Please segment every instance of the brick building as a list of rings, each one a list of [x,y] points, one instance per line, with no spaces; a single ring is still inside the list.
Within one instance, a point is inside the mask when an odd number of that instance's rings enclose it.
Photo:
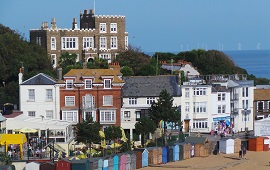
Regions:
[[[75,122],[81,122],[82,119],[86,118],[86,115],[91,115],[94,121],[100,122],[103,126],[112,125],[120,126],[120,121],[121,97],[121,90],[124,83],[122,79],[122,75],[120,72],[120,66],[118,62],[109,64],[110,69],[73,69],[63,76],[63,80],[61,80],[58,84],[60,87],[60,119],[63,120]]]
[[[48,26],[48,22],[42,22],[41,29],[30,29],[30,41],[38,44],[42,46],[47,50],[48,54],[51,58],[53,65],[53,67],[57,67],[58,60],[62,53],[66,52],[73,53],[77,55],[77,62],[85,63],[94,60],[94,58],[100,58],[107,59],[109,64],[116,57],[118,53],[127,49],[128,47],[128,34],[125,29],[125,16],[96,15],[94,15],[94,10],[84,10],[84,13],[80,12],[80,28],[78,25],[76,18],[73,18],[72,27],[71,29],[61,28],[57,28],[57,26],[55,18],[52,18],[51,27]]]

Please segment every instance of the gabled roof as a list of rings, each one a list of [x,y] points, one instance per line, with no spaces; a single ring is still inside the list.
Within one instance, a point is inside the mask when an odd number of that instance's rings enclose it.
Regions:
[[[54,85],[56,81],[54,79],[47,75],[43,73],[40,73],[36,75],[21,83],[23,84],[20,85]]]
[[[179,86],[178,85],[178,76],[138,76],[136,77],[126,77],[124,78],[125,82],[125,84],[122,91],[123,97],[158,97],[161,91],[165,89],[166,89],[169,94],[173,96],[180,96],[181,94],[181,90]]]
[[[88,159],[82,159],[78,160],[73,160],[71,161],[73,165],[74,164],[85,164],[86,162],[90,162],[90,160]]]
[[[254,101],[258,101],[262,100],[260,101],[266,100],[268,100],[266,101],[270,100],[270,89],[254,89]]]
[[[75,77],[75,83],[79,83],[83,82],[81,80],[82,77],[93,77],[95,78],[93,83],[101,83],[102,81],[102,77],[111,76],[113,77],[113,82],[111,83],[124,83],[124,81],[120,78],[122,75],[122,74],[119,70],[109,69],[71,69],[69,72],[64,75],[64,78],[73,77]]]
[[[185,142],[186,143],[202,144],[204,144],[207,140],[207,138],[205,137],[186,137]]]

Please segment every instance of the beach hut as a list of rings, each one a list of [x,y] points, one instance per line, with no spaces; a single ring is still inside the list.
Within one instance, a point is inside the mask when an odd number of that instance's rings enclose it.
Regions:
[[[234,139],[228,138],[221,138],[219,141],[219,149],[221,153],[230,154],[234,153]]]
[[[263,151],[269,151],[269,138],[267,137],[262,137],[264,138]]]
[[[136,169],[136,153],[138,152],[134,151],[127,151],[129,152],[125,152],[130,155],[131,161],[130,168],[131,170]]]
[[[191,157],[191,144],[189,143],[178,143],[179,147],[179,160],[181,160],[190,159]]]
[[[162,164],[166,164],[168,161],[167,160],[168,148],[166,147],[162,147]]]
[[[149,148],[145,148],[147,149],[149,153],[148,158],[148,164],[158,164],[162,163],[162,149],[159,147],[147,147]],[[160,149],[161,151],[161,162],[160,159]]]
[[[40,170],[56,170],[55,164],[54,164],[50,162],[45,162],[47,163],[41,163],[40,166]]]
[[[15,166],[13,165],[2,165],[1,167],[0,165],[0,170],[15,170]]]
[[[172,157],[172,161],[178,161],[179,159],[179,145],[175,145],[171,146],[171,147],[173,151]]]
[[[260,137],[250,137],[248,140],[248,150],[253,151],[263,151],[264,138],[259,136]]]
[[[131,158],[130,154],[126,152],[125,155],[126,153],[126,170],[130,170],[131,164]]]
[[[89,159],[86,159],[76,160],[75,159],[71,161],[72,165],[71,164],[72,170],[78,170],[76,169],[81,170],[89,170],[90,168],[90,163]]]
[[[42,163],[36,162],[29,162],[31,163],[27,163],[25,167],[25,170],[39,170],[40,168],[40,164]]]
[[[235,138],[234,141],[234,153],[239,153],[240,149],[241,149],[241,139],[239,138]]]
[[[126,170],[126,154],[122,153],[117,155],[119,155],[119,170]]]
[[[103,170],[103,158],[97,158],[98,160],[98,170]]]
[[[209,152],[208,150],[209,146],[209,142],[207,138],[205,137],[186,137],[185,142],[186,143],[194,144],[194,156],[197,157],[205,157],[209,156]]]
[[[90,165],[90,170],[95,170],[99,169],[98,162],[99,164],[99,160],[103,160],[102,159],[98,157],[96,158],[91,158],[89,159]],[[101,164],[101,168],[102,170],[102,166]]]
[[[119,168],[119,156],[117,155],[113,155],[109,157],[108,162],[108,170],[118,170]]]
[[[137,158],[136,163],[137,161],[136,167],[137,169],[139,168],[146,167],[148,166],[148,162],[149,152],[146,148],[137,148],[133,150],[138,151],[137,153],[136,157],[137,155]],[[140,159],[140,153],[138,153],[139,152],[141,152],[141,163],[138,162]]]
[[[157,147],[157,164],[161,164],[162,162],[162,148],[161,147]]]
[[[71,161],[67,159],[62,159],[56,162],[56,170],[71,170]]]
[[[136,151],[136,169],[138,169],[142,168],[142,151]]]
[[[108,163],[109,165],[108,159],[110,158],[106,157],[103,159],[103,170],[108,170]]]
[[[170,146],[171,147],[167,147],[167,162],[171,162],[174,161],[173,158],[173,152],[174,152],[172,147]]]

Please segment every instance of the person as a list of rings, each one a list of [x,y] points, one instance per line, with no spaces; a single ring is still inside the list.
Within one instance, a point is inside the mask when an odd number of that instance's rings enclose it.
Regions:
[[[242,159],[242,150],[240,148],[239,153],[239,158]]]
[[[243,159],[246,159],[246,152],[247,152],[245,147],[243,147]]]

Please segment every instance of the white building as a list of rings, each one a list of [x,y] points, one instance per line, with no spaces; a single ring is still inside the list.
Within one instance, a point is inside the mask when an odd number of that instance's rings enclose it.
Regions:
[[[162,90],[166,89],[168,93],[173,96],[174,101],[173,102],[173,106],[180,106],[180,102],[181,92],[180,87],[178,84],[178,76],[140,76],[136,77],[125,77],[125,84],[123,87],[122,93],[123,101],[123,105],[121,111],[121,127],[130,135],[130,139],[133,140],[138,141],[140,137],[135,134],[135,125],[138,119],[144,116],[148,116],[148,110],[151,106],[152,102],[157,101],[159,95]]]
[[[210,85],[206,85],[198,83],[185,82],[184,85],[181,86],[182,90],[181,105],[181,118],[183,122],[183,130],[186,132],[196,132],[207,133],[211,131],[212,117],[211,119],[212,113],[212,105],[211,98],[212,100],[211,90],[212,86]]]

